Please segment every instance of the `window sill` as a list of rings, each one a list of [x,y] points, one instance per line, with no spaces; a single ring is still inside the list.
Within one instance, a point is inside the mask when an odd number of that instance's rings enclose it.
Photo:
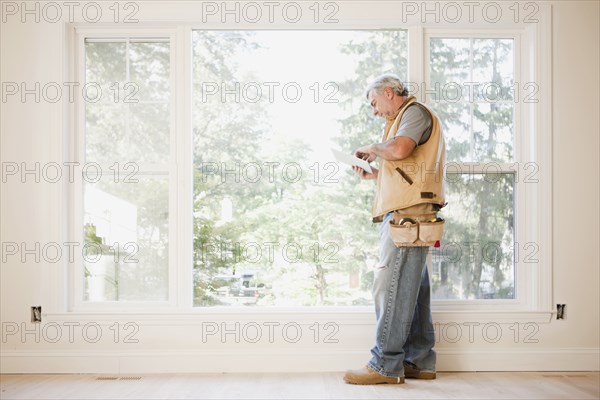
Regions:
[[[42,321],[62,322],[97,323],[101,325],[117,322],[134,322],[140,325],[154,326],[159,325],[201,325],[207,321],[214,322],[295,322],[301,324],[310,324],[315,322],[324,323],[332,322],[342,325],[371,325],[375,323],[373,307],[345,307],[323,308],[312,308],[302,309],[294,308],[262,309],[251,310],[236,308],[222,308],[200,309],[187,312],[159,311],[127,311],[121,312],[109,311],[49,313],[43,315]],[[443,324],[484,323],[494,322],[500,324],[525,323],[549,323],[556,311],[488,311],[433,311],[433,323]]]

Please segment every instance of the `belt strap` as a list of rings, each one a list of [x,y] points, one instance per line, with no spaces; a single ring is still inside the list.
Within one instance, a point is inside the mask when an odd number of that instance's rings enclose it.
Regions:
[[[409,214],[401,213],[397,211],[394,211],[393,220],[394,224],[398,224],[401,219],[404,218],[411,218],[419,222],[425,222],[433,220],[435,220],[437,216],[437,213],[432,213],[420,214],[414,215],[416,214]]]

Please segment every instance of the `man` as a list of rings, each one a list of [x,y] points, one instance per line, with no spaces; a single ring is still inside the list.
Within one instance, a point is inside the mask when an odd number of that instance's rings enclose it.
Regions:
[[[412,97],[397,76],[389,74],[379,77],[368,86],[366,94],[376,116],[386,118],[383,141],[358,148],[354,155],[371,162],[380,157],[379,168],[370,173],[358,167],[353,167],[362,179],[377,179],[377,184],[373,209],[373,221],[382,223],[379,230],[380,242],[380,255],[379,264],[375,271],[373,290],[376,314],[376,343],[371,350],[372,358],[363,369],[345,372],[344,380],[348,383],[357,384],[404,383],[404,378],[435,379],[434,331],[431,317],[429,277],[426,266],[428,246],[439,245],[443,224],[436,214],[445,205],[443,170],[445,155],[445,146],[439,119],[435,113]]]

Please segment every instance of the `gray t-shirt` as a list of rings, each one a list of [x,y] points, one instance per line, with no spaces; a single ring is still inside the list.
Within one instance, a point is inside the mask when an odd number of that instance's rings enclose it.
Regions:
[[[432,128],[432,119],[430,113],[422,106],[417,103],[407,108],[403,115],[397,132],[395,136],[405,136],[414,140],[419,145],[423,144],[429,139]]]

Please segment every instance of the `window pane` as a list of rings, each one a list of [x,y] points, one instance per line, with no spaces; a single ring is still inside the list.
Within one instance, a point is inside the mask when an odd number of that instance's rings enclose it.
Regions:
[[[476,160],[495,161],[501,162],[512,159],[513,108],[513,104],[489,104],[483,103],[473,106],[473,152]]]
[[[110,85],[115,82],[125,83],[127,76],[127,45],[124,41],[118,42],[100,42],[86,41],[85,45],[86,69],[86,84],[91,87],[98,85],[101,87],[101,92],[107,95],[103,97],[100,95],[99,101],[109,101]],[[90,92],[90,96],[95,100],[96,96]]]
[[[470,112],[471,108],[468,104],[458,103],[439,103],[435,105],[436,112],[441,121],[442,126],[442,130],[445,136],[446,144],[446,160],[454,162],[465,162],[470,160],[471,148],[472,144],[470,130]]]
[[[129,183],[111,176],[101,178],[97,183],[95,178],[88,177],[89,182],[85,184],[84,199],[84,229],[86,248],[84,252],[85,280],[84,301],[136,301],[167,300],[168,292],[168,182],[166,178],[137,178],[139,183]]]
[[[515,280],[514,267],[514,206],[513,202],[514,186],[514,174],[450,174],[446,177],[448,206],[442,210],[442,216],[446,221],[441,248],[432,248],[432,297],[439,299],[514,299]]]
[[[384,122],[373,118],[363,91],[370,80],[381,73],[391,71],[407,79],[407,37],[405,31],[302,31],[220,32],[198,31],[193,35],[194,137],[195,179],[194,184],[194,305],[199,306],[222,305],[260,305],[293,306],[371,304],[371,269],[377,261],[377,227],[372,225],[370,215],[373,187],[372,182],[360,182],[353,172],[334,162],[329,147],[336,147],[350,153],[360,145],[379,138]]]
[[[86,88],[85,92],[86,136],[86,160],[104,164],[111,164],[115,161],[166,164],[169,156],[170,115],[170,102],[169,42],[145,42],[133,41],[99,42],[89,41],[85,43],[86,57]]]
[[[514,59],[514,44],[512,39],[474,38],[431,38],[430,43],[430,93],[428,97],[429,104],[438,112],[443,123],[449,148],[447,160],[452,161],[484,162],[488,161],[511,162],[514,158],[514,126],[513,122],[515,82]]]
[[[135,160],[142,162],[167,162],[169,154],[169,129],[170,125],[169,116],[169,103],[157,103],[151,104],[139,103],[130,105],[130,121],[131,147],[135,147],[135,151],[136,155]]]
[[[514,86],[514,52],[512,39],[472,39],[473,51],[473,81],[479,83],[479,89],[474,91],[477,101],[481,101],[494,102],[500,100],[512,100],[512,90]]]
[[[167,39],[101,39],[87,38],[85,44],[85,83],[89,90],[84,90],[85,124],[85,163],[83,203],[85,247],[81,280],[83,287],[83,300],[88,302],[168,301],[169,189],[169,174],[155,175],[144,169],[144,163],[162,164],[166,173],[170,154],[170,45]]]
[[[494,165],[489,174],[448,174],[446,187],[448,205],[442,213],[447,220],[442,248],[433,250],[433,274],[432,281],[435,299],[514,299],[515,280],[513,255],[514,243],[514,175],[500,169],[500,164],[514,160],[514,113],[513,90],[515,81],[514,58],[514,44],[512,39],[481,38],[431,38],[430,43],[430,85],[434,94],[429,96],[429,102],[441,118],[447,145],[446,161],[465,171],[470,168],[462,162],[473,162],[480,166],[493,161]]]
[[[130,80],[136,85],[139,90],[135,97],[142,102],[153,101],[160,101],[167,104],[169,100],[170,86],[169,74],[170,72],[170,47],[168,42],[132,42],[129,44],[130,68]]]
[[[122,155],[128,154],[131,147],[129,140],[129,135],[126,135],[126,130],[128,114],[127,110],[121,105],[109,104],[104,104],[86,105],[86,159],[91,161],[109,164],[111,160],[117,160],[121,162],[128,159]]]
[[[430,41],[430,87],[436,89],[434,93],[439,95],[434,97],[433,101],[442,101],[440,95],[454,89],[456,83],[461,87],[470,77],[470,43],[469,39],[452,39],[432,38]],[[447,98],[455,99],[455,93],[447,94]],[[470,100],[468,97],[463,100]]]

